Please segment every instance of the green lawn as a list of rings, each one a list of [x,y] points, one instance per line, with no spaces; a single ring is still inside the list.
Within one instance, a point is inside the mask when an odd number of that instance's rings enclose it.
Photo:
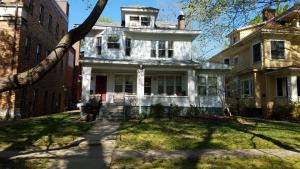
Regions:
[[[272,149],[276,148],[289,149],[300,149],[300,124],[285,122],[275,122],[264,120],[254,120],[242,118],[239,118],[235,120],[219,120],[215,119],[198,121],[200,122],[162,120],[158,121],[151,119],[145,119],[141,125],[136,122],[126,122],[121,125],[120,138],[117,142],[117,148],[124,148],[136,150],[145,150],[149,149],[158,150],[177,150],[200,149]]]
[[[73,141],[79,137],[86,131],[90,128],[91,124],[79,121],[79,112],[65,112],[67,113],[62,113],[40,118],[35,118],[14,123],[10,125],[2,126],[0,132],[0,151],[19,150],[24,150],[29,149],[36,150],[40,150],[56,148],[68,145]]]
[[[130,159],[118,160],[117,162],[113,162],[111,169],[154,169],[152,168],[161,169],[295,169],[300,168],[300,158],[289,157],[285,158],[269,157],[260,157],[246,158],[240,157],[242,158],[230,157],[219,158],[209,157],[204,157],[199,159],[174,159],[170,160],[160,159]]]

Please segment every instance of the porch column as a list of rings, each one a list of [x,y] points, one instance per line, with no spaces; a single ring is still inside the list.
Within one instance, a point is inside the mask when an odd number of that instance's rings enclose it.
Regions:
[[[92,68],[90,67],[82,67],[82,102],[85,103],[88,101],[89,101],[90,94],[91,82],[91,74]]]
[[[195,84],[196,79],[195,70],[188,70],[188,91],[189,101],[191,105],[196,105],[196,89],[195,91],[196,83]]]
[[[139,113],[142,113],[142,99],[144,95],[144,83],[145,73],[145,69],[141,68],[142,69],[138,69],[137,72],[137,96],[139,109]]]
[[[297,76],[289,76],[287,77],[288,93],[288,97],[289,101],[296,102],[297,102],[298,98],[297,87]]]

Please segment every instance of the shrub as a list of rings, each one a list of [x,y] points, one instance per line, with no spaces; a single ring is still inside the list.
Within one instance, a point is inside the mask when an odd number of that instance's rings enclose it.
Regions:
[[[152,105],[151,108],[151,112],[153,113],[151,113],[154,117],[154,118],[158,119],[162,118],[165,111],[164,110],[164,106],[161,104],[155,104],[157,105]]]
[[[177,105],[172,105],[171,103],[170,108],[170,110],[169,111],[172,117],[178,117],[180,114],[182,110],[182,108],[181,108]]]
[[[186,116],[190,118],[198,116],[200,116],[200,112],[201,113],[199,109],[195,106],[193,105],[189,105],[191,106],[187,109],[187,113]]]
[[[139,115],[137,117],[139,121],[139,124],[141,124],[144,119],[146,119],[147,116],[146,113],[142,112],[137,114]]]

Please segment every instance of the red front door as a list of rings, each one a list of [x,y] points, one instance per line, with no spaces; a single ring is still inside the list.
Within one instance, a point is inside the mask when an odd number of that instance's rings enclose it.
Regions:
[[[107,76],[97,76],[96,79],[96,94],[101,94],[102,98],[102,102],[105,102],[106,101],[107,85]]]

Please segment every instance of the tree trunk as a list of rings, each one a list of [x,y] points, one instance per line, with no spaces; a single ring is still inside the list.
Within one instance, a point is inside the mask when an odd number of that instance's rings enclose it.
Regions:
[[[3,77],[0,78],[0,93],[3,92],[21,88],[37,83],[40,80],[58,64],[60,60],[64,57],[67,52],[69,48],[71,48],[73,44],[85,37],[93,27],[97,21],[104,9],[106,5],[108,0],[98,0],[94,8],[88,17],[81,25],[76,28],[71,30],[64,36],[52,52],[42,61],[36,66],[27,71]]]

